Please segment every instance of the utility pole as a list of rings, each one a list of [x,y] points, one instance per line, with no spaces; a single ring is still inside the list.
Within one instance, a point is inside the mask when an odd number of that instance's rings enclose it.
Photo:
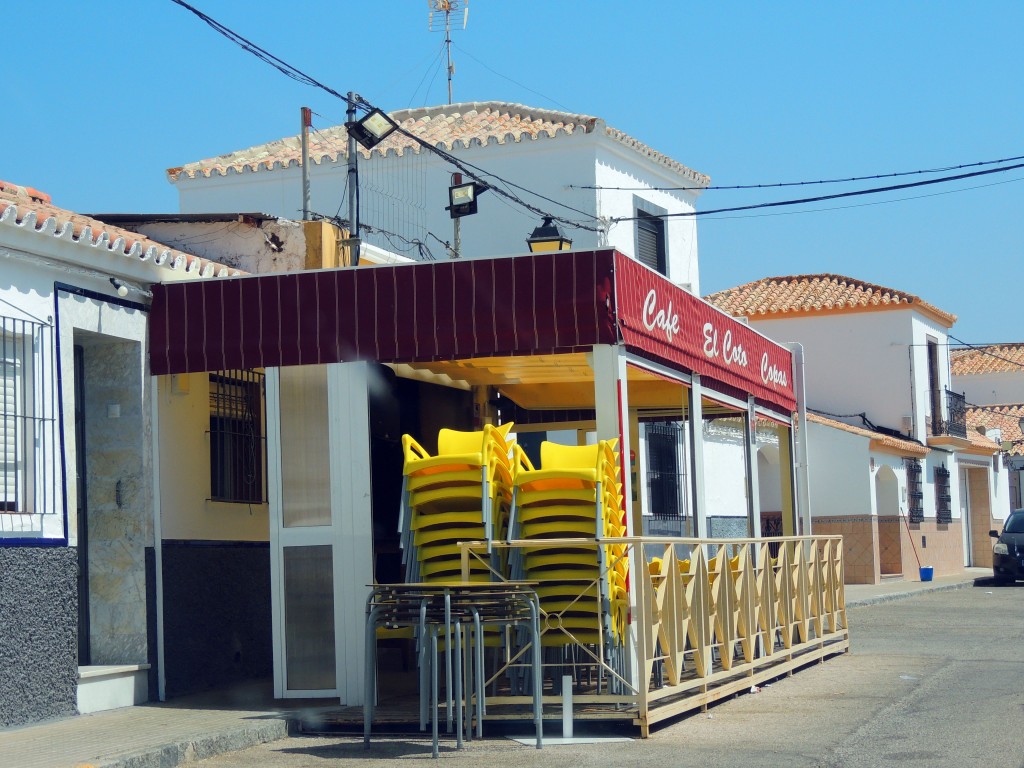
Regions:
[[[347,152],[348,156],[348,178],[349,214],[348,218],[350,227],[349,237],[350,251],[350,266],[358,266],[360,250],[358,196],[358,152],[357,143],[350,130],[348,134]],[[350,91],[347,95],[347,119],[350,124],[355,121],[356,111],[355,93]]]
[[[306,221],[310,220],[310,190],[309,167],[309,130],[311,126],[311,109],[307,107],[301,107],[301,148],[302,156],[301,160],[302,172],[302,220]]]
[[[455,218],[453,221],[453,245],[451,257],[455,259],[460,258],[461,248],[461,218]],[[462,177],[461,173],[453,173],[451,177],[451,185],[456,186],[462,184]]]

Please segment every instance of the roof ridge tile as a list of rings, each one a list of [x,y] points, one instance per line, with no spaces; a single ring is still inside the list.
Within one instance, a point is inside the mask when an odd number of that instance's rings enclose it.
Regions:
[[[561,138],[578,134],[601,133],[694,182],[698,188],[711,184],[709,177],[691,169],[618,130],[607,126],[601,118],[589,115],[532,107],[514,102],[486,101],[458,103],[397,110],[390,113],[392,119],[420,140],[450,150],[455,147],[472,146],[472,139],[479,138],[482,146],[512,142],[521,143],[525,136],[532,140]],[[289,136],[232,152],[166,169],[172,183],[183,177],[193,179],[210,178],[214,175],[228,176],[231,172],[254,172],[289,167],[291,161],[300,161],[299,137]],[[399,152],[410,147],[419,152],[420,144],[400,133],[394,133],[370,151],[360,150],[364,158],[376,154],[386,157],[392,148]],[[347,132],[341,125],[314,132],[314,135],[328,135],[340,143],[347,142]],[[336,162],[348,155],[340,147],[332,160]]]

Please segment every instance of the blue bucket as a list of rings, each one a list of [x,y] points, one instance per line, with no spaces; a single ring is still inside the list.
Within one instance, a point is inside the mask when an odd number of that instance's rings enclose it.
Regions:
[[[920,566],[920,582],[931,582],[933,578],[934,570],[932,566]]]

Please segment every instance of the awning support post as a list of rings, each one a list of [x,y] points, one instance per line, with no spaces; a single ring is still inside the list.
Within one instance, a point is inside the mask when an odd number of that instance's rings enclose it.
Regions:
[[[755,398],[748,394],[747,407],[744,422],[744,451],[746,463],[746,483],[748,518],[748,536],[755,538],[761,538],[761,530],[758,464],[757,435],[756,430],[757,419]]]
[[[702,391],[700,375],[694,373],[691,377],[691,385],[688,391],[687,411],[689,426],[691,486],[694,527],[693,535],[697,538],[708,538],[707,510],[704,483],[704,453],[703,430]]]

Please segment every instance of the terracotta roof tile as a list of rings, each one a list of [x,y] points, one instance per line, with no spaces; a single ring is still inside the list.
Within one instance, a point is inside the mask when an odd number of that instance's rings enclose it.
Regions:
[[[420,140],[440,149],[552,139],[577,133],[601,132],[650,159],[684,176],[699,187],[708,186],[710,178],[685,166],[618,130],[610,127],[597,117],[535,108],[515,103],[490,101],[455,104],[394,111],[389,116],[405,130]],[[211,158],[168,169],[168,176],[173,182],[181,177],[197,178],[291,167],[301,165],[301,145],[299,136],[293,136]],[[313,164],[343,160],[347,157],[347,132],[343,125],[311,132],[309,139],[310,158]],[[408,136],[395,132],[371,150],[359,149],[363,156],[414,153],[422,151],[421,145]]]
[[[840,421],[813,413],[808,413],[807,417],[809,421],[833,428],[859,435],[870,439],[872,448],[901,455],[912,456],[926,456],[929,451],[928,447],[908,438],[900,438],[889,434],[873,431],[868,429],[847,424]]]
[[[1001,433],[1001,440],[1014,443],[1009,453],[1016,456],[1024,456],[1024,435],[1020,428],[1019,421],[1024,415],[1024,404],[1006,404],[1002,405],[973,406],[968,408],[966,417],[969,435],[982,436],[975,431],[978,426],[982,426],[988,429],[999,429]]]
[[[1024,374],[1024,343],[991,345],[951,351],[950,355],[951,371],[953,375],[976,375],[994,373],[1019,373]]]
[[[735,316],[758,318],[807,313],[853,311],[869,309],[897,309],[913,307],[932,314],[951,327],[956,320],[956,316],[935,307],[915,295],[836,274],[807,274],[765,278],[709,295],[706,299],[720,309]]]
[[[123,256],[152,261],[169,269],[200,273],[205,276],[238,274],[237,270],[191,254],[179,251],[131,231],[110,225],[91,217],[75,213],[52,204],[50,196],[33,189],[0,181],[0,223],[28,227],[41,234],[47,234],[94,246],[102,246]]]

